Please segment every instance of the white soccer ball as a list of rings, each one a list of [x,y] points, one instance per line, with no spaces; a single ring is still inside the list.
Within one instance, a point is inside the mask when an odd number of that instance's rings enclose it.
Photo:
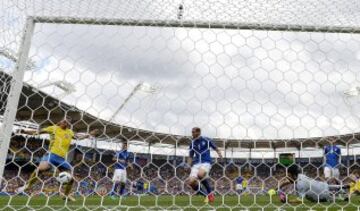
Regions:
[[[68,183],[72,178],[71,174],[67,172],[61,172],[56,179],[57,179],[58,182],[63,183]]]

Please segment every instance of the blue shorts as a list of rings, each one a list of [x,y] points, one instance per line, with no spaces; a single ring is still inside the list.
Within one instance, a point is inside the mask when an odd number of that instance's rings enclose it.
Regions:
[[[41,161],[46,161],[48,162],[57,168],[63,168],[69,170],[73,169],[72,168],[71,164],[64,159],[64,158],[52,153],[49,153],[42,157]]]

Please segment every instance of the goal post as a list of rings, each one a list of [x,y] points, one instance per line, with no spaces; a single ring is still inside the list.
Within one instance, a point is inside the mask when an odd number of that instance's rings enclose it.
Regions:
[[[9,92],[7,96],[6,107],[5,111],[3,115],[2,125],[0,137],[0,176],[1,182],[3,179],[3,175],[8,152],[9,148],[9,145],[12,134],[19,101],[23,86],[24,74],[25,73],[27,64],[29,51],[31,46],[31,41],[33,34],[35,23],[32,17],[27,18],[18,54],[15,70],[11,76],[10,87]]]

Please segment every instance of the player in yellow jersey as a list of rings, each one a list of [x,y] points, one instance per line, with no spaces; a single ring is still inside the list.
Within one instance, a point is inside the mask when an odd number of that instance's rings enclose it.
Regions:
[[[355,194],[360,195],[360,178],[358,173],[354,173],[350,175],[350,177],[353,181],[349,184],[350,188],[350,194]]]
[[[49,134],[50,136],[49,152],[42,158],[40,163],[36,170],[31,174],[30,178],[25,186],[18,188],[17,192],[22,193],[30,189],[35,183],[38,179],[38,174],[45,171],[49,170],[53,166],[61,171],[65,170],[72,174],[72,167],[70,163],[66,159],[67,154],[69,150],[72,139],[76,139],[80,140],[94,136],[98,133],[98,130],[94,130],[87,134],[83,135],[75,134],[70,128],[70,123],[67,119],[63,119],[55,125],[44,128],[39,131],[33,130],[21,130],[18,132],[25,134],[32,135],[45,134]],[[64,199],[68,199],[75,202],[75,199],[69,195],[74,181],[72,178],[65,186]]]

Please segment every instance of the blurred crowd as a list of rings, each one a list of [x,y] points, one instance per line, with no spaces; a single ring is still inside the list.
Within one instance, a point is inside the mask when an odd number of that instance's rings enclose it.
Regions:
[[[192,194],[192,189],[185,184],[190,172],[190,168],[186,164],[186,158],[182,157],[166,156],[142,154],[137,154],[132,157],[133,169],[128,169],[128,179],[127,188],[128,194],[170,194],[174,195],[187,194]],[[211,183],[217,193],[222,194],[236,194],[235,187],[236,178],[240,176],[247,180],[248,185],[247,189],[249,193],[264,194],[270,189],[277,189],[278,183],[285,175],[284,167],[278,164],[276,159],[259,160],[223,159],[215,162],[210,172]],[[99,194],[104,195],[109,194],[112,186],[113,167],[114,163],[112,159],[114,155],[114,151],[104,151],[81,147],[77,147],[72,150],[70,161],[74,168],[74,177],[76,181],[73,190],[76,194],[83,195]],[[16,189],[24,184],[42,157],[46,152],[47,140],[43,140],[34,138],[25,138],[21,136],[14,136],[8,154],[4,180],[1,185],[2,194],[14,194]],[[52,171],[45,174],[40,175],[41,180],[32,189],[32,194],[36,194],[45,193],[50,195],[59,193],[59,185],[54,176],[56,172]],[[322,166],[323,161],[321,157],[316,159],[297,161],[297,165],[301,166],[303,173],[313,178],[323,179]],[[344,162],[341,171],[341,177],[345,182],[348,175],[352,170],[353,163],[358,161]]]

